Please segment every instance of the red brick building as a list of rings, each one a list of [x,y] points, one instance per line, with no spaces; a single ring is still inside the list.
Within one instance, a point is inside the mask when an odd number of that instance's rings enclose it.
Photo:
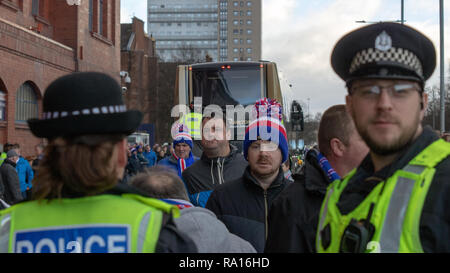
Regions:
[[[175,119],[171,117],[171,111],[174,104],[174,92],[176,77],[176,71],[178,63],[161,63],[156,55],[155,39],[147,35],[144,30],[144,22],[138,18],[134,17],[131,24],[121,24],[121,71],[126,72],[130,79],[128,84],[123,76],[120,84],[128,90],[123,94],[128,108],[140,110],[144,115],[143,121],[138,131],[150,132],[150,140],[151,144],[156,143],[162,144],[166,142],[172,142],[171,132],[171,127]]]
[[[140,110],[144,115],[140,131],[146,132],[150,133],[150,144],[160,140],[157,128],[160,128],[161,115],[159,112],[160,105],[157,85],[159,71],[158,60],[155,54],[155,40],[148,36],[144,30],[144,22],[134,16],[131,24],[121,24],[121,71],[126,72],[130,78],[130,82],[125,81],[126,77],[122,77],[122,86],[127,88],[124,96],[127,108]]]
[[[22,147],[22,154],[26,156],[34,154],[34,146],[42,140],[33,137],[26,123],[27,119],[42,116],[42,99],[45,89],[52,81],[61,76],[75,71],[99,71],[107,73],[120,80],[120,0],[82,0],[79,5],[69,5],[65,0],[0,0],[0,144],[9,143],[19,143]]]

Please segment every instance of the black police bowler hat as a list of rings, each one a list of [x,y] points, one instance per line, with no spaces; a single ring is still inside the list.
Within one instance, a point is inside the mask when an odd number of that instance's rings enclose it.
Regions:
[[[402,79],[416,81],[422,84],[432,75],[436,66],[436,53],[434,45],[428,38],[418,31],[408,26],[397,23],[378,23],[363,27],[351,32],[340,39],[334,48],[331,59],[333,70],[349,85],[354,79],[365,78]]]
[[[32,119],[28,120],[28,124],[32,132],[36,137],[44,138],[64,137],[91,134],[109,134],[122,133],[127,135],[133,133],[138,127],[142,120],[142,113],[135,110],[127,111],[126,107],[123,101],[121,88],[116,80],[106,74],[94,72],[83,72],[66,75],[56,80],[46,89],[43,100],[43,119]]]

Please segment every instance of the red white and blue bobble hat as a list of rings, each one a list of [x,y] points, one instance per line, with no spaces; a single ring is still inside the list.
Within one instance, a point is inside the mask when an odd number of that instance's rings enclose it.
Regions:
[[[243,148],[244,156],[248,161],[248,149],[253,142],[259,140],[264,140],[271,141],[277,144],[282,154],[283,162],[287,161],[289,154],[289,150],[287,134],[285,127],[282,124],[282,106],[275,100],[265,98],[255,103],[256,120],[250,123],[246,130]],[[262,112],[261,109],[265,109]]]
[[[175,135],[173,143],[173,147],[180,143],[185,143],[190,146],[191,149],[193,149],[193,141],[188,128],[186,125],[180,124],[179,127],[178,133]]]

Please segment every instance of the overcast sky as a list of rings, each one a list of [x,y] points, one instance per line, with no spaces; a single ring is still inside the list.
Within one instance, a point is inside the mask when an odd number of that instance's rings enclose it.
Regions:
[[[306,107],[309,98],[311,115],[326,110],[329,106],[345,102],[346,91],[344,82],[335,74],[331,67],[330,62],[331,53],[338,39],[352,30],[365,25],[354,21],[362,20],[369,21],[393,21],[401,19],[401,0],[263,0],[263,26],[262,59],[276,62],[279,70],[282,75],[282,83],[286,86],[292,84],[292,98],[301,101]],[[440,44],[439,33],[439,0],[404,0],[405,5],[404,14],[407,24],[426,34],[434,43],[438,54],[437,68],[427,85],[439,85],[440,66],[439,61],[439,48]],[[121,23],[131,22],[131,18],[135,16],[146,21],[147,0],[121,0]],[[450,1],[444,1],[445,31],[445,46],[446,72],[450,61]]]

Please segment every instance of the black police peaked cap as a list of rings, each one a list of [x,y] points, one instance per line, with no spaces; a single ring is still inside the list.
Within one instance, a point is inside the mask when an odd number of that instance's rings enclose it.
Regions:
[[[75,73],[64,76],[51,83],[45,92],[43,99],[43,119],[32,119],[28,120],[28,124],[32,132],[36,137],[47,138],[63,137],[94,134],[124,134],[128,135],[134,132],[140,124],[143,116],[141,112],[134,110],[128,111],[124,103],[122,96],[121,88],[116,80],[106,74],[94,72],[84,72],[80,73]]]
[[[434,45],[428,38],[418,31],[410,27],[397,23],[389,23],[378,23],[363,27],[349,33],[339,40],[333,51],[331,59],[332,66],[334,70],[349,86],[353,80],[364,78],[401,79],[417,81],[423,86],[426,80],[430,78],[434,71],[436,66],[436,53]]]

